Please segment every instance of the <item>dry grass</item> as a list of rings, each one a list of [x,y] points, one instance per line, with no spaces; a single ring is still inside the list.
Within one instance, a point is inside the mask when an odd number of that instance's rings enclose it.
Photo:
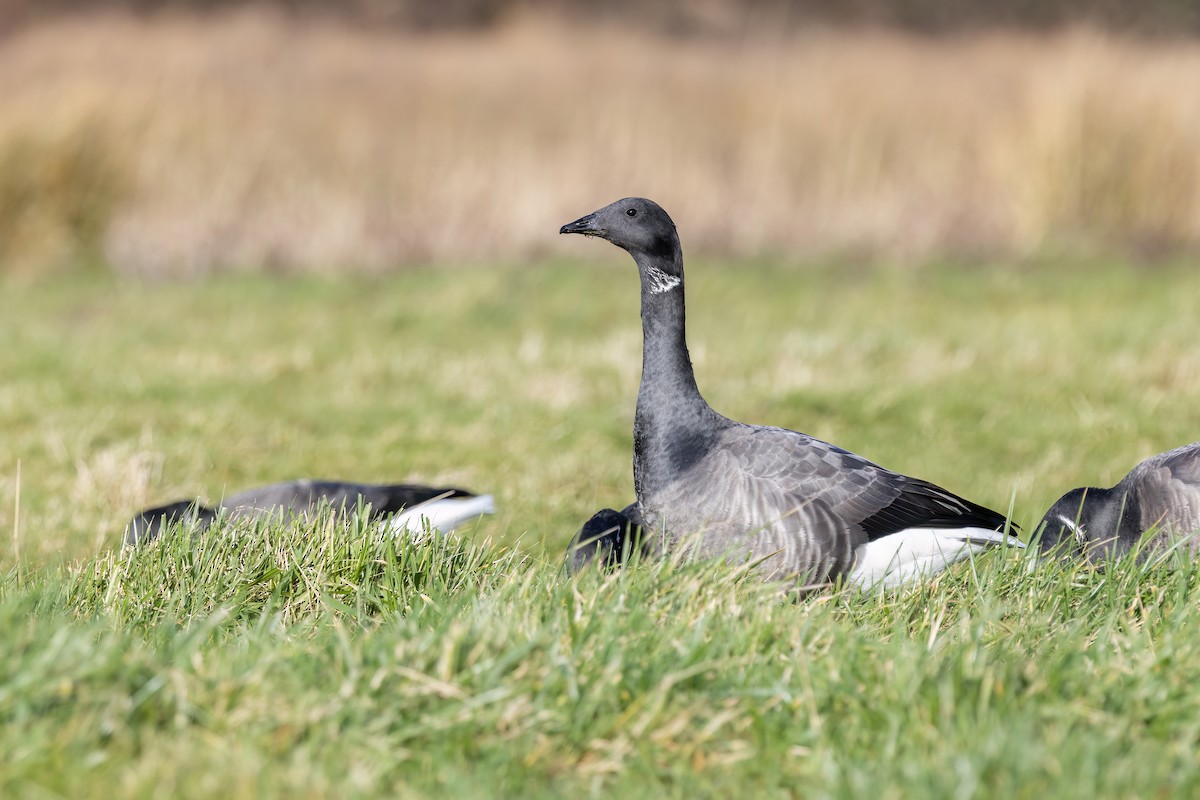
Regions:
[[[31,270],[89,255],[124,273],[183,276],[220,269],[383,270],[404,263],[526,259],[554,252],[557,225],[616,197],[636,193],[660,198],[682,225],[691,252],[811,256],[833,253],[908,260],[951,255],[1014,256],[1054,248],[1118,247],[1133,252],[1187,252],[1200,248],[1200,43],[1133,42],[1084,31],[1043,37],[1016,34],[925,40],[894,34],[817,32],[774,40],[668,41],[616,30],[572,31],[521,21],[489,35],[377,35],[247,13],[213,20],[99,18],[51,23],[12,36],[0,53],[0,269]]]

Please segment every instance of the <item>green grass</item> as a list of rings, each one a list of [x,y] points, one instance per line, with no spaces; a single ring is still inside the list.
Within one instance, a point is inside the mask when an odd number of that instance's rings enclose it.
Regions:
[[[98,276],[0,287],[0,710],[0,797],[424,796],[1189,797],[1200,791],[1200,610],[1195,566],[1118,564],[1104,573],[995,553],[912,591],[875,598],[836,593],[789,601],[732,568],[711,564],[643,564],[618,576],[565,579],[560,568],[564,543],[591,511],[632,500],[629,459],[640,348],[634,271],[615,251],[610,263],[416,272],[375,280],[232,278],[194,284],[113,282]],[[700,385],[715,408],[733,417],[803,429],[1002,509],[1028,528],[1066,487],[1112,482],[1141,457],[1195,439],[1200,370],[1194,307],[1200,276],[1191,268],[1043,263],[1015,268],[899,270],[772,264],[694,264],[689,272],[690,332]],[[360,479],[445,481],[495,493],[501,512],[458,537],[421,543],[380,541],[362,521],[221,528],[193,544],[183,535],[125,556],[117,548],[125,520],[142,505],[304,475]]]

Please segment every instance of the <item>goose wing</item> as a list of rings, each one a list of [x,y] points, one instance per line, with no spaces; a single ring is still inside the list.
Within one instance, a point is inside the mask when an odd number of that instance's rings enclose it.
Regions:
[[[860,530],[868,542],[913,527],[946,528],[973,527],[988,529],[1001,529],[1007,521],[1003,515],[960,497],[929,482],[895,473],[851,452],[805,434],[778,428],[753,428],[752,433],[731,437],[730,448],[752,486],[778,512],[815,505],[824,506],[840,528]]]
[[[340,481],[302,479],[255,488],[226,498],[222,503],[224,507],[244,513],[281,510],[294,515],[301,515],[311,512],[323,501],[336,509],[354,510],[360,502],[371,507],[371,517],[387,516],[435,499],[471,497],[471,493],[455,488],[441,488],[409,484],[368,484]]]
[[[1139,511],[1142,530],[1158,525],[1169,527],[1177,534],[1191,534],[1200,530],[1200,443],[1194,443],[1149,458],[1137,465],[1118,485],[1117,489],[1133,492]]]
[[[728,452],[736,463],[741,511],[748,519],[780,521],[762,532],[755,551],[764,556],[764,545],[776,548],[779,564],[771,565],[777,573],[788,570],[817,578],[846,574],[851,583],[866,586],[896,586],[920,574],[931,574],[970,554],[998,544],[1020,545],[1019,540],[1000,532],[1006,524],[1005,516],[960,497],[929,482],[894,473],[851,452],[806,435],[784,429],[754,428],[730,435]]]

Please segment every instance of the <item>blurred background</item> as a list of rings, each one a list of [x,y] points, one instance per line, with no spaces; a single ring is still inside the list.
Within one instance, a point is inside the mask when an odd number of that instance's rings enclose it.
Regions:
[[[661,2],[546,0],[275,0],[0,0],[0,272],[42,275],[86,266],[126,275],[167,278],[242,270],[384,272],[419,264],[516,262],[561,254],[557,225],[625,194],[652,195],[679,221],[689,254],[716,257],[857,258],[905,263],[942,259],[1012,259],[1052,252],[1115,252],[1149,260],[1198,252],[1200,239],[1200,4],[1178,0],[1049,0],[997,3],[986,0],[665,0]],[[609,255],[575,246],[570,257]]]

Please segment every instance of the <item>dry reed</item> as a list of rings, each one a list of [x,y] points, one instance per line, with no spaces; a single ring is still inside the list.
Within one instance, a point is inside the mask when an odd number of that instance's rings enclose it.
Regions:
[[[625,194],[653,195],[674,213],[693,254],[806,257],[839,254],[904,261],[941,257],[1010,257],[1056,248],[1112,248],[1153,254],[1195,251],[1200,245],[1200,42],[1137,42],[1085,31],[1048,35],[996,34],[928,40],[881,32],[822,32],[731,41],[661,39],[612,28],[582,31],[524,20],[488,34],[375,34],[254,13],[201,20],[104,17],[48,23],[10,36],[0,54],[0,270],[34,270],[91,256],[131,275],[190,275],[222,269],[385,270],[408,263],[532,259],[559,252],[554,231],[565,220]]]

